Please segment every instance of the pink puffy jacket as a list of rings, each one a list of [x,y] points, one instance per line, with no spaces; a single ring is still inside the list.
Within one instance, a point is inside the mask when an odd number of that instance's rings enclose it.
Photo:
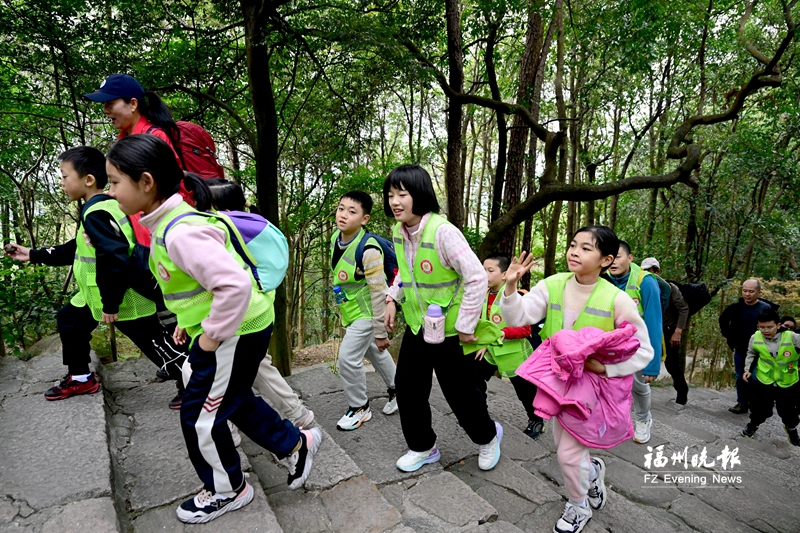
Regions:
[[[631,408],[633,375],[611,378],[591,372],[584,372],[584,362],[590,355],[604,364],[619,363],[632,357],[640,347],[640,341],[633,336],[637,328],[627,322],[609,333],[594,327],[586,327],[579,330],[561,330],[542,343],[528,359],[517,369],[516,374],[539,386],[533,405],[537,414],[546,419],[556,416],[564,429],[586,446],[605,449],[610,448],[631,438],[633,434],[630,412]]]

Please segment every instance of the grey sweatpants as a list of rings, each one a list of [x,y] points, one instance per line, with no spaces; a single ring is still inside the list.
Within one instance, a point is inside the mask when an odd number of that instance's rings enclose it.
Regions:
[[[394,388],[395,380],[396,366],[388,350],[379,351],[375,339],[372,318],[356,320],[346,328],[345,334],[340,346],[339,355],[339,371],[348,405],[357,408],[365,405],[368,400],[366,389],[366,376],[363,362],[364,356],[371,362],[375,369],[381,376],[388,388]]]
[[[652,418],[651,413],[651,395],[650,384],[644,382],[644,377],[642,371],[639,371],[634,374],[634,379],[632,389],[632,393],[635,421],[640,422],[646,422]]]

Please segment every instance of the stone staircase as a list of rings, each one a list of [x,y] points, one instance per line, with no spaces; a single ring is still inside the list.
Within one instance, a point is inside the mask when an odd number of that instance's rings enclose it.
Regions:
[[[460,428],[437,386],[430,399],[442,460],[412,473],[401,472],[393,464],[406,450],[398,415],[384,416],[381,410],[387,399],[385,387],[377,374],[368,372],[368,390],[374,418],[352,433],[337,431],[334,425],[347,406],[339,380],[324,366],[296,373],[288,381],[315,414],[325,437],[304,490],[288,491],[285,471],[270,454],[244,437],[240,452],[256,497],[251,505],[204,525],[184,525],[175,518],[175,506],[202,488],[186,453],[177,413],[166,408],[175,384],[152,382],[155,367],[143,358],[98,367],[104,393],[47,403],[41,395],[64,372],[57,340],[27,363],[14,358],[0,359],[0,533],[9,532],[197,532],[375,533],[550,532],[562,510],[566,497],[550,431],[536,442],[521,433],[527,420],[510,384],[494,378],[489,385],[489,411],[504,427],[501,461],[491,472],[477,469],[477,448]],[[593,516],[585,532],[800,532],[800,450],[789,445],[777,415],[766,422],[752,440],[738,436],[747,418],[727,412],[734,393],[692,388],[687,406],[676,405],[672,388],[653,387],[653,437],[646,446],[630,442],[599,453],[607,462],[608,505]],[[725,447],[737,451],[738,465],[722,467],[718,457]],[[657,454],[660,445],[668,464],[645,468],[645,453]],[[692,468],[690,461],[705,449],[714,466]],[[687,469],[677,455],[686,450]],[[727,477],[715,483],[714,474]],[[669,476],[685,476],[676,483]]]

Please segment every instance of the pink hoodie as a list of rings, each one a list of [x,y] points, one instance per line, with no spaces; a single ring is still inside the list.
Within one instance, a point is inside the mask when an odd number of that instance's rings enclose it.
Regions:
[[[210,225],[177,224],[167,233],[166,244],[170,258],[176,265],[213,294],[213,298],[209,315],[201,324],[206,335],[212,340],[221,342],[233,336],[243,320],[250,301],[252,286],[248,272],[242,269],[225,247],[227,236],[223,230]],[[141,218],[140,223],[152,232],[156,229],[160,221],[184,200],[179,194],[174,194],[151,213]]]
[[[635,337],[636,327],[624,322],[620,327],[609,332],[593,327],[586,327],[579,330],[560,330],[547,340],[517,369],[516,374],[539,386],[533,405],[538,415],[546,419],[556,416],[565,430],[586,446],[606,449],[630,439],[633,435],[630,413],[632,398],[631,392],[633,376],[611,377],[584,371],[584,364],[589,355],[605,364],[614,364],[630,359],[640,347],[640,341]]]

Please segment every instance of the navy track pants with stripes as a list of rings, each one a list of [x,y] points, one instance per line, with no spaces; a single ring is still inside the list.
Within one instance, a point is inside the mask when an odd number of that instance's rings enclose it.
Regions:
[[[239,454],[235,448],[227,423],[228,419],[251,439],[280,458],[288,456],[299,442],[299,430],[286,420],[282,420],[278,413],[262,399],[254,395],[251,389],[260,363],[267,351],[272,330],[272,326],[264,330],[226,339],[214,353],[202,350],[197,342],[191,347],[187,364],[184,368],[184,379],[186,390],[181,409],[181,425],[191,461],[206,489],[217,493],[234,491],[242,485],[243,481]]]

